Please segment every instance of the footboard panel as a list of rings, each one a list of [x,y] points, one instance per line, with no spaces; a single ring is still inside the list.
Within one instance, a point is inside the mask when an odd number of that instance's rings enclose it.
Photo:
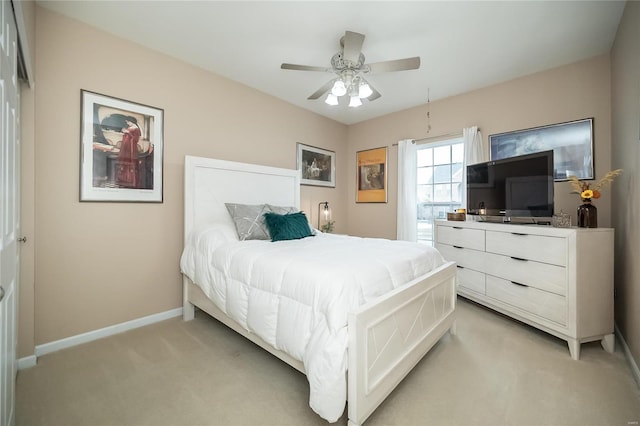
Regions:
[[[452,261],[417,279],[382,298],[365,305],[349,316],[348,412],[350,425],[361,425],[376,408],[412,369],[438,340],[450,329],[454,331],[456,292],[456,267]]]

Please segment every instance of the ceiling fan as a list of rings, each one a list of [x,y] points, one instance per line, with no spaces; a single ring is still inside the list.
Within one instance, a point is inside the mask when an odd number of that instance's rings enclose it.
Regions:
[[[326,103],[330,105],[338,105],[338,97],[346,95],[350,97],[349,107],[356,107],[362,105],[362,98],[371,101],[378,99],[381,95],[363,76],[363,74],[399,71],[418,69],[420,65],[420,57],[416,57],[365,64],[365,58],[361,51],[365,35],[356,32],[346,31],[344,36],[340,39],[341,51],[331,57],[331,67],[312,66],[282,63],[281,69],[305,71],[334,72],[336,76],[308,97],[309,100],[315,100],[327,93]]]

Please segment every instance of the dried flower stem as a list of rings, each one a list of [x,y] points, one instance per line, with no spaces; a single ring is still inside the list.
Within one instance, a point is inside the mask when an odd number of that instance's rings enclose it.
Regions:
[[[577,177],[572,175],[568,177],[569,182],[571,185],[573,189],[572,193],[580,193],[585,189],[584,186],[588,185],[585,183],[586,184],[581,183]]]
[[[581,194],[584,190],[590,189],[594,191],[598,191],[609,184],[613,182],[614,179],[622,173],[623,169],[617,169],[608,172],[603,178],[598,181],[592,186],[588,183],[584,181],[580,181],[576,176],[569,176],[568,180],[573,189],[572,193],[576,193]]]
[[[592,189],[595,190],[599,190],[605,186],[611,183],[614,179],[616,177],[622,173],[622,169],[617,169],[607,173],[607,174],[594,185]]]

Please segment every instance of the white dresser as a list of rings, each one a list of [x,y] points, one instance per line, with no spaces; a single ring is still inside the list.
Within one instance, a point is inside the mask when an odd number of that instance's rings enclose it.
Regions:
[[[458,264],[458,294],[540,329],[567,341],[572,359],[579,359],[581,343],[600,340],[604,349],[612,353],[614,349],[614,307],[613,270],[614,228],[555,228],[548,226],[475,222],[435,221],[435,243],[445,258]]]

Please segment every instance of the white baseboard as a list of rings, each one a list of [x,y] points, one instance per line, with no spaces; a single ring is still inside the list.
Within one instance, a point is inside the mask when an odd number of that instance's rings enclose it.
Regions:
[[[640,370],[621,332],[616,323],[615,328],[615,332],[622,345],[623,350],[628,363],[631,369],[632,375],[636,382],[636,383],[640,389]]]
[[[182,316],[183,308],[177,308],[175,309],[155,314],[107,327],[73,336],[59,340],[35,346],[35,354],[18,360],[18,369],[28,368],[36,365],[37,361],[37,357],[63,349],[67,348],[124,332],[130,330],[162,321],[179,316]]]
[[[36,355],[32,355],[18,359],[17,366],[18,370],[21,370],[29,368],[36,366],[37,362],[37,358]]]

